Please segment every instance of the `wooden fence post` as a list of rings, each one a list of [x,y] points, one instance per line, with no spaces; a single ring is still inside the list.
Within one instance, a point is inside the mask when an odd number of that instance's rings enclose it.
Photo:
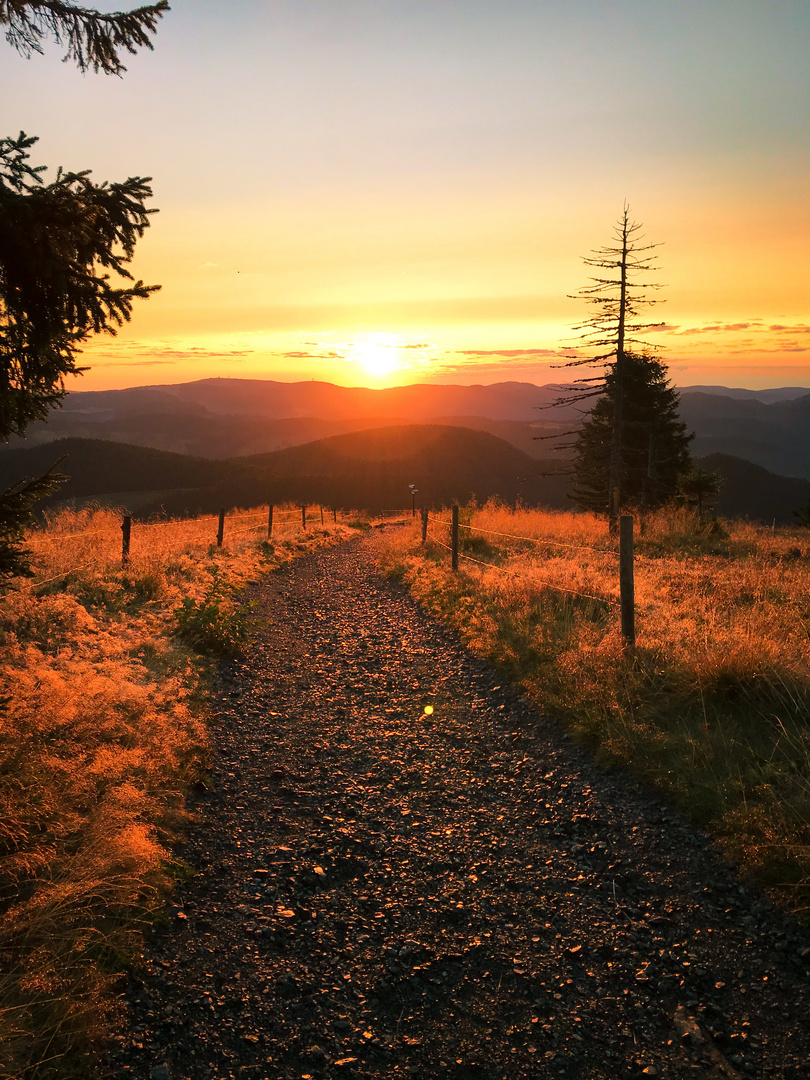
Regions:
[[[334,524],[337,524],[337,509],[333,507],[333,516]]]
[[[428,523],[428,509],[424,506],[421,510],[421,533],[422,531],[421,540],[422,544],[426,544]]]
[[[131,516],[128,515],[123,517],[121,526],[122,532],[122,567],[126,567],[129,563],[130,551],[131,523]]]
[[[451,564],[453,572],[458,570],[459,532],[459,508],[457,504],[452,506],[451,548]]]
[[[274,507],[271,503],[268,508],[268,515],[267,536],[270,540],[272,534],[273,520],[273,515]]]
[[[226,511],[224,507],[219,509],[219,514],[217,538],[216,546],[220,549],[223,545],[225,520]]]
[[[306,517],[307,509],[306,505],[302,505],[301,509],[302,513],[302,529],[306,530]]]
[[[321,505],[320,508],[321,525],[323,526],[324,524],[324,514],[323,505]]]
[[[621,630],[627,646],[631,649],[635,646],[634,593],[634,540],[633,536],[634,520],[631,515],[620,515],[620,540],[619,563],[621,619]]]

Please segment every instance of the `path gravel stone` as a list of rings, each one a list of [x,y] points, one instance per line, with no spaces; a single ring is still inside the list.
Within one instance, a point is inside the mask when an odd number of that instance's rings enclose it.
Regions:
[[[623,774],[602,772],[529,703],[374,569],[373,540],[362,540],[290,564],[254,590],[264,625],[244,658],[224,668],[216,696],[214,789],[198,798],[198,822],[181,853],[197,873],[178,889],[170,927],[154,942],[128,992],[128,1024],[108,1057],[103,1076],[144,1080],[316,1080],[371,1077],[500,1078],[810,1078],[810,955],[807,938],[762,898],[746,890],[698,833]]]

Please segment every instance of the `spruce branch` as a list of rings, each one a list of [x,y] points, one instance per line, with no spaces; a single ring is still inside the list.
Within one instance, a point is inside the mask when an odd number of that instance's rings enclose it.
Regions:
[[[122,12],[103,14],[94,9],[79,7],[68,0],[0,0],[0,26],[6,26],[6,39],[16,50],[26,57],[43,52],[42,41],[47,36],[68,49],[63,60],[75,62],[82,73],[90,69],[98,73],[120,75],[126,70],[119,56],[124,50],[134,55],[138,48],[154,48],[149,36],[156,32],[158,20],[169,10],[168,0]]]

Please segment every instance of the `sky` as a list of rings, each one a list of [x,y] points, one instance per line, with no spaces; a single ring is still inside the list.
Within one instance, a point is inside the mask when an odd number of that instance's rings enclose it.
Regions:
[[[31,163],[91,170],[96,181],[151,175],[157,213],[138,247],[132,272],[162,291],[135,304],[132,321],[116,337],[100,336],[87,345],[82,360],[90,369],[68,389],[92,390],[216,377],[325,380],[345,385],[377,386],[426,381],[487,384],[508,379],[545,384],[568,377],[558,366],[587,310],[577,292],[592,274],[581,259],[608,242],[625,202],[657,250],[661,329],[649,335],[677,385],[810,386],[810,4],[801,0],[325,0],[174,0],[154,39],[154,49],[127,58],[123,77],[79,73],[55,44],[27,60],[4,44],[0,69],[0,135],[38,135]],[[118,1],[96,5],[105,12],[122,8]]]

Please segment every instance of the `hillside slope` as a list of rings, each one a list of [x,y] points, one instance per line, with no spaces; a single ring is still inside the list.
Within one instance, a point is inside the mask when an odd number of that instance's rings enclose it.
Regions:
[[[543,465],[494,435],[453,426],[412,425],[341,435],[268,454],[219,462],[102,440],[68,439],[25,449],[10,450],[0,456],[0,489],[27,477],[40,475],[62,458],[57,470],[71,478],[47,503],[99,497],[145,515],[158,509],[174,514],[213,512],[221,506],[255,505],[265,502],[307,502],[375,511],[410,506],[410,483],[420,487],[420,506],[496,496],[510,502],[520,497],[528,503],[565,507],[568,477],[543,477]]]
[[[154,505],[165,492],[184,502],[191,511],[210,508],[212,493],[229,490],[250,498],[261,489],[261,473],[253,467],[240,463],[220,462],[110,441],[72,438],[24,449],[14,449],[0,455],[0,489],[5,489],[23,479],[39,476],[53,467],[68,478],[57,493],[45,501],[45,505],[68,500],[102,497],[133,510],[143,505]],[[125,497],[138,492],[138,500]]]
[[[724,483],[719,496],[714,504],[719,515],[730,518],[744,518],[782,525],[796,525],[794,511],[806,504],[810,496],[810,481],[802,479],[777,475],[756,464],[726,454],[713,454],[699,460],[700,464],[723,475]]]
[[[681,395],[680,416],[696,435],[691,451],[697,456],[719,453],[745,459],[783,476],[810,479],[810,393],[792,399],[767,403],[753,399],[740,399],[714,394],[686,392]]]
[[[473,498],[485,499],[496,495],[509,502],[519,498],[533,504],[541,502],[551,506],[568,505],[565,493],[570,482],[566,476],[544,476],[544,464],[487,432],[445,425],[406,425],[353,433],[321,440],[270,454],[241,459],[243,463],[262,468],[268,475],[268,483],[281,495],[296,490],[316,501],[377,508],[405,506],[410,500],[409,484],[419,487],[419,505],[440,505]]]
[[[268,380],[208,379],[190,383],[94,392],[72,392],[44,424],[31,424],[26,441],[11,439],[10,446],[20,448],[68,437],[110,440],[219,460],[269,452],[348,432],[411,424],[459,425],[493,433],[535,458],[566,457],[554,449],[554,441],[536,439],[577,428],[583,414],[574,407],[550,407],[559,395],[555,386],[513,382],[474,386],[419,384],[381,389],[342,386],[316,381],[285,383]],[[681,390],[681,417],[696,435],[692,451],[698,456],[717,453],[743,458],[781,475],[810,479],[810,393],[797,387],[754,392],[722,387],[694,387]]]

